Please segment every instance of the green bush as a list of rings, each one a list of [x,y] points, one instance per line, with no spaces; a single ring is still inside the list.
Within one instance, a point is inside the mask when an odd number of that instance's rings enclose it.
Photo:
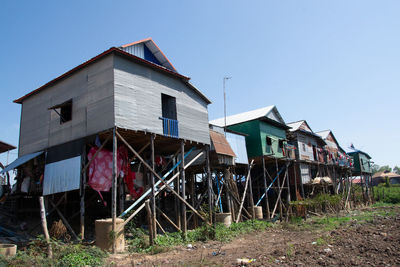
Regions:
[[[375,200],[385,203],[395,204],[400,203],[400,186],[398,185],[379,184],[379,185],[373,187]]]

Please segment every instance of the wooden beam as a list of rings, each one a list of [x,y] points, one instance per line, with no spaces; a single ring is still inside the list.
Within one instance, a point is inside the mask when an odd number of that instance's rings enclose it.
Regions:
[[[152,221],[152,216],[150,206],[150,201],[151,200],[147,199],[144,204],[147,212],[147,218],[149,233],[149,241],[150,245],[154,245],[154,235],[153,233],[154,231],[153,226],[154,228],[154,223]]]
[[[263,155],[262,159],[263,175],[263,181],[265,197],[266,214],[266,218],[269,219],[270,219],[270,211],[268,195],[268,191],[266,174],[265,159]]]
[[[85,237],[85,196],[86,174],[86,170],[85,172],[81,172],[81,176],[80,193],[80,236],[83,241]],[[86,143],[83,147],[81,162],[82,160],[82,166],[84,166],[86,162],[86,156],[87,158],[86,149]]]
[[[241,202],[240,201],[240,205],[237,218],[236,219],[236,223],[238,223],[240,219],[241,214],[243,206],[247,191],[247,189],[249,181],[250,174],[251,170],[254,160],[252,160],[249,166],[248,173],[246,179],[245,187],[244,190]]]
[[[111,207],[112,225],[112,233],[116,233],[116,209],[117,189],[117,176],[118,178],[117,169],[117,135],[116,137],[117,131],[115,127],[113,129],[113,151],[112,172],[112,203]],[[116,251],[116,238],[113,238],[112,243],[112,251],[115,255]]]
[[[122,227],[124,226],[140,212],[145,206],[144,202],[143,204],[136,209],[124,222],[122,225]],[[186,168],[188,167],[200,157],[203,153],[204,152],[201,152],[193,158],[185,167]],[[178,178],[179,173],[180,172],[178,172],[165,183],[169,184],[174,181],[177,176]],[[165,189],[166,186],[164,185],[156,192],[156,196]]]
[[[181,140],[181,154],[180,152],[181,158],[181,171],[180,175],[182,187],[182,198],[185,199],[186,199],[186,186],[185,167],[184,156],[185,150],[184,148],[185,144],[184,140]],[[181,209],[182,227],[182,231],[186,236],[187,228],[187,223],[186,210],[186,206],[184,205],[182,205]]]
[[[150,201],[151,206],[152,220],[153,225],[153,229],[155,229],[155,231],[153,231],[153,239],[155,239],[157,235],[157,233],[156,228],[157,230],[156,223],[156,212],[155,193],[155,181],[153,172],[154,172],[155,168],[155,161],[154,142],[154,136],[152,133],[150,137],[151,157],[151,163],[152,171],[154,171],[150,174],[152,192],[151,190],[151,203]]]
[[[53,202],[49,199],[49,202],[53,208],[54,208],[65,225],[70,232],[76,240],[79,240],[78,236],[75,233],[70,225],[66,219],[62,214],[60,211]]]
[[[184,199],[167,183],[149,166],[147,162],[143,160],[143,159],[130,145],[117,131],[116,133],[117,135],[121,140],[137,157],[147,169],[153,173],[155,177],[161,181],[166,187],[168,189],[175,195],[195,213],[204,221],[206,221],[204,217],[199,214],[188,202]]]
[[[41,196],[39,198],[40,207],[40,211],[42,226],[45,238],[47,244],[48,252],[48,257],[51,258],[52,258],[52,250],[50,242],[50,238],[47,225],[46,213],[45,208],[44,202],[44,198],[45,197]]]
[[[206,156],[206,164],[207,178],[208,186],[209,210],[209,221],[211,225],[213,221],[213,189],[211,173],[210,164],[210,160],[209,155],[210,147],[208,146],[206,146],[206,152],[205,150]]]
[[[177,231],[181,231],[181,230],[168,216],[157,207],[156,208],[161,215],[174,227]]]

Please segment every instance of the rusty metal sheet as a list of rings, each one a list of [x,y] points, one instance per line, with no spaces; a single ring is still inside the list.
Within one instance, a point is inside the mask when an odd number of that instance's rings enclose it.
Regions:
[[[223,134],[210,130],[210,137],[215,150],[217,154],[227,155],[229,156],[236,157],[236,156],[228,142]]]

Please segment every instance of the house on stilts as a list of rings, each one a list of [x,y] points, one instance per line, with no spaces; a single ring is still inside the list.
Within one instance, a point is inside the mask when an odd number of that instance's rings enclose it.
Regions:
[[[201,156],[206,156],[205,165],[209,162],[210,137],[207,105],[212,102],[190,82],[190,78],[179,73],[151,38],[118,47],[113,47],[81,64],[37,89],[14,101],[21,105],[21,115],[18,159],[1,172],[17,169],[15,192],[14,197],[16,215],[39,214],[38,201],[31,201],[34,197],[45,196],[48,207],[62,215],[65,224],[69,224],[74,236],[87,237],[92,233],[85,234],[85,226],[92,226],[96,218],[112,217],[114,231],[117,216],[125,218],[124,225],[145,207],[144,201],[150,198],[154,229],[160,229],[160,223],[185,232],[188,226],[187,215],[189,210],[200,220],[205,220],[193,206],[197,192],[191,192],[192,198],[186,194],[186,187],[196,188],[190,172],[190,164]],[[211,183],[209,174],[200,182],[207,188]],[[191,163],[186,160],[190,154],[193,159]]]
[[[288,211],[288,207],[290,200],[290,182],[288,176],[288,171],[294,158],[294,154],[292,148],[287,143],[287,132],[288,128],[275,105],[262,108],[210,121],[210,123],[245,135],[246,144],[248,156],[252,170],[251,171],[249,193],[248,207],[255,205],[257,207],[263,207],[266,213],[266,217],[269,218],[277,213],[282,216],[283,211]]]

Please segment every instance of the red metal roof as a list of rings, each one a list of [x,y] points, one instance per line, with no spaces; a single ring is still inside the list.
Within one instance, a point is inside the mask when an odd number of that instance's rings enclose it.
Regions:
[[[58,77],[54,79],[40,87],[21,97],[12,102],[21,104],[25,99],[41,91],[63,79],[71,75],[77,71],[80,70],[90,64],[95,62],[100,59],[112,53],[115,53],[130,59],[134,60],[139,63],[143,64],[157,70],[167,73],[171,75],[182,79],[190,85],[188,82],[190,78],[170,70],[166,68],[151,62],[128,53],[116,47],[112,47],[104,52],[81,64]],[[204,96],[201,92],[196,90],[206,101],[210,103],[207,97]]]

